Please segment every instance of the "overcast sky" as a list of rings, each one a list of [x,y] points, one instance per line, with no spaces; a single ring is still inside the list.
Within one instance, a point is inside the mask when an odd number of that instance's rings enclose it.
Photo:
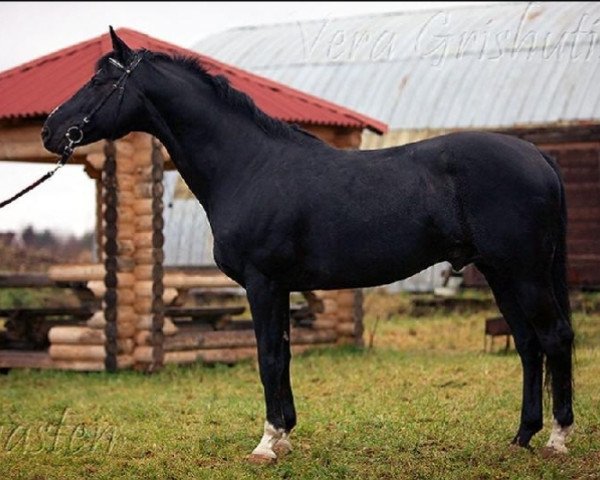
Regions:
[[[469,2],[232,2],[47,2],[0,2],[0,72],[4,70],[106,32],[109,24],[115,27],[128,27],[185,47],[190,47],[204,37],[233,27],[310,19],[318,19],[380,12],[435,8],[451,3],[460,4]],[[40,229],[49,228],[63,232],[80,234],[94,227],[95,196],[93,183],[83,171],[83,167],[68,166],[43,185],[0,211],[0,231],[19,230],[30,223]],[[0,167],[0,201],[8,197],[47,171],[50,166],[1,162]]]

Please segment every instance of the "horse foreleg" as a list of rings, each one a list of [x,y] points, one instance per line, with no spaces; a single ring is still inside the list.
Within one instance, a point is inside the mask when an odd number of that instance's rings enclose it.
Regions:
[[[250,456],[250,461],[274,461],[277,457],[275,450],[288,450],[292,448],[287,437],[295,424],[295,413],[289,377],[290,348],[289,335],[289,292],[281,288],[258,272],[253,271],[246,277],[246,287],[252,313],[257,343],[260,377],[263,385],[266,405],[266,418],[263,435],[259,443]]]

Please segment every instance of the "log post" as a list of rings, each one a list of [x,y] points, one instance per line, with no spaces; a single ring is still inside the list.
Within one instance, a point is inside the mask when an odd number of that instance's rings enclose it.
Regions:
[[[134,220],[131,224],[134,254],[133,283],[134,300],[133,305],[136,319],[134,336],[134,369],[149,372],[154,371],[163,365],[163,332],[164,314],[163,297],[164,291],[163,278],[164,272],[162,264],[163,260],[163,199],[162,201],[164,160],[158,142],[153,140],[147,135],[138,134],[135,138],[135,151],[132,158],[135,165],[133,187],[133,202]]]
[[[116,150],[113,142],[108,142],[105,147],[105,160],[102,175],[102,186],[104,209],[103,219],[104,255],[105,276],[104,281],[105,289],[103,301],[103,315],[101,320],[99,315],[95,315],[96,324],[102,325],[102,319],[104,323],[106,356],[104,360],[106,371],[117,371],[117,319],[118,311],[117,307],[118,293],[117,288],[118,284],[117,267],[118,244],[117,246],[118,211]]]

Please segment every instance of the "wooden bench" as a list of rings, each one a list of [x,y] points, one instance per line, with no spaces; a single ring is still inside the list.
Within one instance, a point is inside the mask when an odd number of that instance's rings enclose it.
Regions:
[[[22,305],[0,308],[0,317],[5,319],[3,329],[0,333],[0,344],[1,348],[38,350],[46,348],[49,344],[47,335],[50,328],[58,324],[63,325],[82,323],[88,318],[99,308],[100,304],[86,286],[85,282],[56,282],[43,273],[0,273],[0,288],[68,288],[72,289],[82,305],[76,306],[38,306],[34,307]]]
[[[238,315],[244,313],[246,309],[244,306],[223,307],[201,306],[189,307],[167,306],[165,309],[165,316],[171,317],[173,321],[178,327],[187,325],[200,323],[211,326],[213,330],[222,329],[231,322],[231,316]]]
[[[490,351],[492,351],[495,337],[500,336],[506,336],[505,353],[508,352],[510,345],[510,339],[512,335],[510,327],[503,316],[487,318],[485,322],[484,339],[484,352],[487,352],[487,337],[491,336],[490,347]]]

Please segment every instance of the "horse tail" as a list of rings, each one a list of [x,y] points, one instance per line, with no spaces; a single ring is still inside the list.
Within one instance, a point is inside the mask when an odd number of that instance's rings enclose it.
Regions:
[[[560,216],[553,260],[551,271],[554,296],[558,305],[562,318],[569,326],[572,330],[571,309],[567,279],[567,247],[566,243],[567,227],[567,208],[563,178],[555,159],[544,152],[540,151],[542,155],[556,174],[560,187]],[[547,357],[546,356],[545,381],[546,388],[549,389],[552,379]],[[574,343],[572,339],[570,347],[570,354],[573,359],[575,354]],[[572,389],[573,387],[572,360],[569,375]]]
[[[567,247],[566,243],[567,227],[567,208],[564,185],[563,179],[557,163],[555,159],[544,152],[540,151],[543,156],[555,173],[559,182],[560,188],[560,217],[552,266],[552,278],[554,294],[559,305],[564,318],[571,326],[571,310],[567,280]]]

